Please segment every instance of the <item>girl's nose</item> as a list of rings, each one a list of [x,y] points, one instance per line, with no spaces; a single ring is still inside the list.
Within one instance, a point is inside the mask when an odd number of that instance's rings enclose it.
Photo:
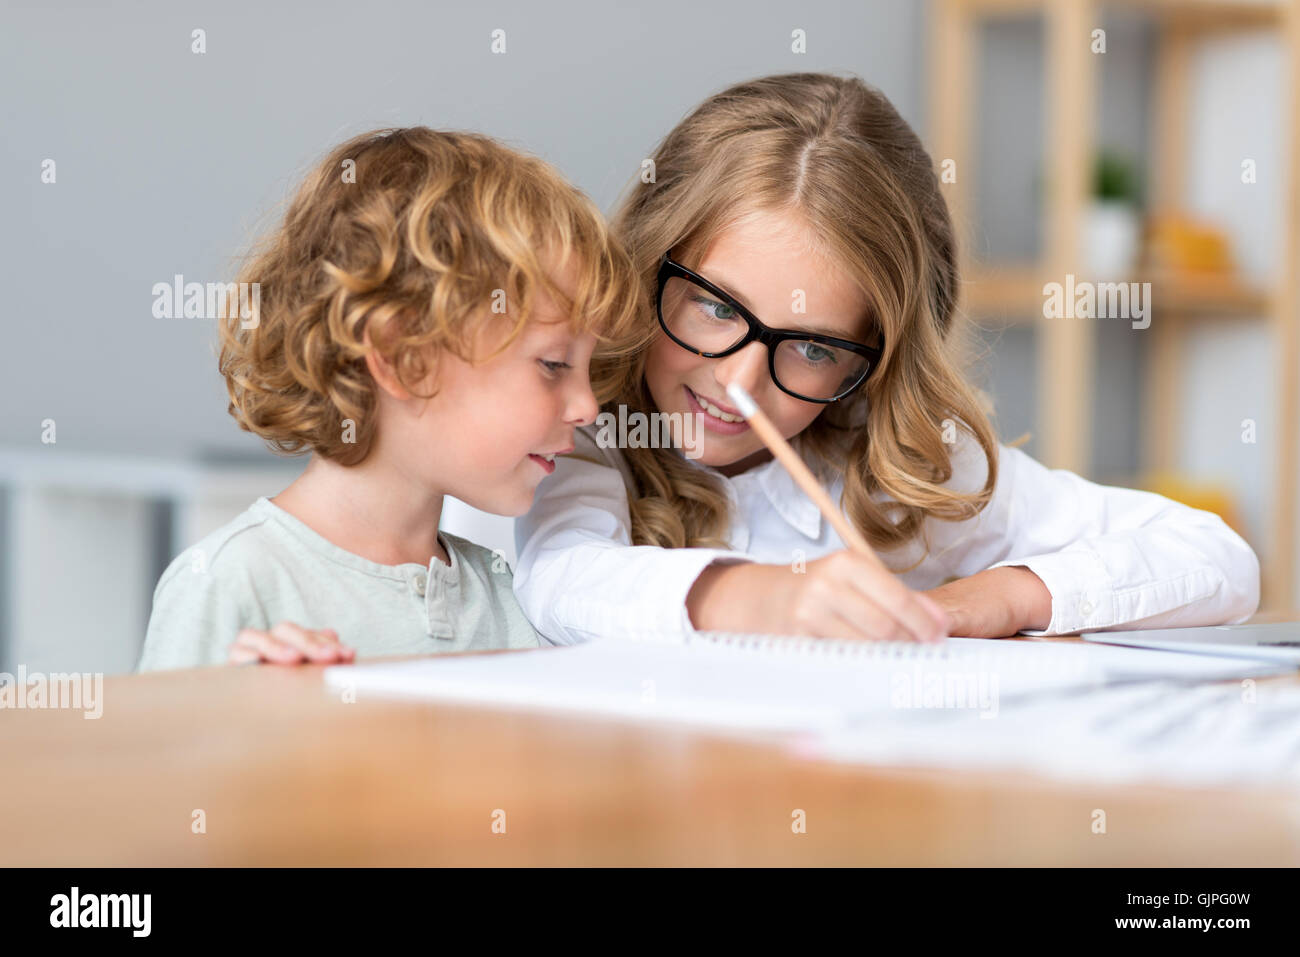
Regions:
[[[715,380],[724,388],[734,381],[753,395],[757,395],[764,391],[769,378],[767,346],[759,342],[753,342],[734,354],[716,361],[715,371]]]

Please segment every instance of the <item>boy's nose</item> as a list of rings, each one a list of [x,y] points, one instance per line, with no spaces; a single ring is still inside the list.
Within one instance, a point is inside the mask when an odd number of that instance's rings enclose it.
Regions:
[[[584,426],[595,422],[599,411],[598,403],[590,387],[585,385],[578,387],[568,406],[566,420],[578,427]]]

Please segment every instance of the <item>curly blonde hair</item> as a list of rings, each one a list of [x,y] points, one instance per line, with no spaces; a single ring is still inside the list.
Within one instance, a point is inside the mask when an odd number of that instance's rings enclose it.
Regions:
[[[953,521],[972,517],[988,504],[997,480],[997,442],[987,414],[988,402],[960,373],[966,343],[957,322],[958,270],[953,226],[931,159],[917,136],[884,96],[858,79],[822,74],[789,74],[738,84],[708,99],[672,130],[653,153],[654,183],[634,183],[614,218],[614,231],[625,241],[644,284],[640,308],[646,335],[637,352],[599,357],[593,368],[593,386],[605,409],[654,410],[644,377],[648,345],[659,335],[652,296],[660,256],[669,251],[682,264],[696,268],[715,236],[753,210],[782,211],[801,218],[837,265],[866,293],[885,352],[866,384],[849,398],[831,405],[794,440],[802,455],[845,483],[841,507],[876,550],[900,548],[922,532],[927,515]],[[674,547],[725,545],[730,506],[715,475],[692,466],[673,450],[642,448],[625,451],[638,487],[631,503],[634,543]],[[971,494],[943,487],[953,476],[950,438],[960,428],[975,436],[989,467],[983,488]],[[887,501],[872,501],[876,491],[887,493]]]
[[[253,323],[243,322],[235,309],[223,311],[219,367],[227,383],[229,410],[243,428],[260,436],[275,450],[291,454],[310,451],[348,466],[365,459],[375,435],[375,386],[364,359],[373,348],[390,361],[404,386],[423,382],[439,349],[472,361],[475,336],[490,322],[514,322],[502,350],[520,333],[542,289],[566,310],[574,332],[592,332],[612,355],[638,326],[639,279],[596,206],[540,159],[513,151],[484,135],[416,127],[373,131],[356,136],[331,151],[307,177],[289,206],[282,225],[266,238],[241,272],[239,282],[259,284],[258,314]],[[576,262],[575,293],[571,299],[558,287],[551,271]],[[494,314],[503,294],[510,315]],[[347,419],[354,425],[345,442]]]

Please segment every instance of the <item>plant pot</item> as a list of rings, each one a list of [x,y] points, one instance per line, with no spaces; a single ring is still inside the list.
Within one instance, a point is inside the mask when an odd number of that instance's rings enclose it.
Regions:
[[[1130,281],[1137,266],[1140,241],[1140,219],[1136,208],[1127,202],[1095,200],[1087,207],[1084,217],[1084,232],[1082,254],[1084,274],[1081,278],[1093,281]]]

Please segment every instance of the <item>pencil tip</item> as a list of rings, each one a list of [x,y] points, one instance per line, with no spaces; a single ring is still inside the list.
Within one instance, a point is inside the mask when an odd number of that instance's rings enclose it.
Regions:
[[[727,385],[726,391],[741,415],[747,419],[757,412],[757,405],[747,391],[737,383],[733,382]]]

